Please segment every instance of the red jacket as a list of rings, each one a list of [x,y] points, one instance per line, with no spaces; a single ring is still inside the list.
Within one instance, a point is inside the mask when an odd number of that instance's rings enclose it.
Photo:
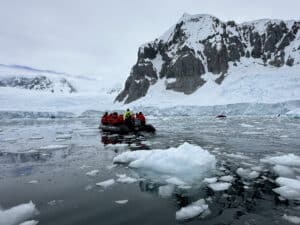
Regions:
[[[104,125],[108,124],[108,116],[103,116],[101,119],[101,123]]]
[[[146,122],[146,120],[143,114],[139,114],[138,119],[142,122]]]
[[[123,124],[124,122],[124,120],[123,115],[119,115],[118,118],[118,124]]]

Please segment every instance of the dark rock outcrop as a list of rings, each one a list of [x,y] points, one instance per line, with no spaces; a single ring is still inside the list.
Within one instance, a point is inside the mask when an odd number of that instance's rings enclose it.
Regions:
[[[138,53],[138,59],[136,64],[132,68],[130,75],[126,81],[124,89],[117,97],[116,101],[127,103],[134,101],[146,95],[150,86],[155,84],[159,79],[166,79],[165,88],[187,94],[191,94],[199,88],[206,82],[203,75],[207,73],[215,74],[215,82],[221,85],[227,75],[230,65],[239,66],[238,62],[243,58],[251,60],[255,63],[260,59],[262,65],[269,66],[280,67],[284,65],[292,66],[300,62],[296,61],[292,54],[287,54],[285,49],[289,47],[294,43],[299,31],[300,25],[300,21],[260,20],[241,24],[237,24],[233,21],[224,23],[217,18],[207,15],[189,15],[185,14],[178,22],[178,23],[161,37],[140,47]],[[300,51],[300,43],[291,50],[293,52]]]

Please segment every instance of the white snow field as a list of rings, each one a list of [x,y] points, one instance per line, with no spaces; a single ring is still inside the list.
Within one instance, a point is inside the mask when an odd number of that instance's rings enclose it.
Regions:
[[[200,146],[193,145],[188,143],[185,143],[176,148],[171,148],[164,150],[160,149],[152,150],[144,150],[129,152],[125,152],[115,157],[113,160],[114,163],[123,163],[128,164],[129,167],[158,174],[178,178],[184,182],[189,183],[193,183],[193,181],[198,181],[203,179],[207,175],[211,173],[215,170],[216,160],[215,156],[214,156],[207,151],[202,149]],[[180,180],[173,178],[170,183],[173,183]]]
[[[96,77],[87,75],[83,76],[72,75],[63,73],[58,73],[50,71],[41,71],[37,70],[11,66],[0,65],[0,82],[5,79],[10,78],[14,78],[18,79],[25,78],[34,78],[40,76],[44,76],[53,83],[50,89],[41,90],[29,89],[18,87],[0,87],[0,99],[1,111],[17,111],[50,112],[57,112],[59,111],[81,113],[86,110],[93,109],[103,110],[115,107],[113,103],[115,97],[120,89],[122,81],[100,77]],[[69,93],[69,87],[61,83],[62,78],[66,80],[75,88],[76,92]]]
[[[204,199],[200,199],[200,200],[194,202],[189,205],[186,206],[181,208],[181,209],[176,212],[176,219],[179,220],[185,220],[193,218],[197,216],[198,216],[203,213],[207,210],[208,210],[208,205],[206,204]]]
[[[35,204],[31,202],[27,203],[26,203],[15,206],[9,209],[0,209],[0,225],[17,225],[21,223],[28,225],[29,224],[36,224],[36,221],[25,221],[29,219],[30,219],[38,214],[38,210],[36,208]],[[26,222],[26,223],[22,223],[24,222]]]

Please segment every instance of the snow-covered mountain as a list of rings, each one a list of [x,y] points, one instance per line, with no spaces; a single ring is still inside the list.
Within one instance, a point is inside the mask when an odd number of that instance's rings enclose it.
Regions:
[[[0,111],[51,111],[49,112],[65,111],[77,113],[91,109],[100,109],[113,107],[113,100],[120,90],[120,84],[104,79],[101,77],[96,78],[88,75],[83,76],[75,75],[48,70],[42,70],[20,65],[6,65],[0,64]]]
[[[180,20],[164,34],[152,42],[144,44],[138,49],[138,61],[133,67],[122,91],[115,100],[119,102],[147,105],[212,105],[245,102],[265,102],[269,103],[283,101],[300,99],[300,21],[260,20],[239,24],[233,21],[223,22],[217,18],[209,15],[192,15],[184,14]]]

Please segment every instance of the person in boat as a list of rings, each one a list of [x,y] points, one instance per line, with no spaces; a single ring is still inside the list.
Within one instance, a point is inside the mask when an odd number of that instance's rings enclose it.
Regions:
[[[125,124],[128,128],[132,130],[134,127],[134,125],[132,121],[132,117],[133,113],[129,110],[131,109],[127,109],[124,114],[124,118]]]
[[[142,112],[139,112],[138,117],[138,118],[140,121],[142,126],[145,126],[146,124],[146,119]]]
[[[140,127],[141,125],[141,120],[139,119],[139,115],[137,112],[134,119],[134,124],[136,127]]]
[[[108,121],[108,116],[109,118],[108,112],[105,112],[101,119],[102,126],[103,125],[108,125],[109,124]]]
[[[119,115],[118,116],[118,125],[120,125],[124,124],[124,118],[122,114],[121,114]]]
[[[112,115],[111,125],[115,126],[118,125],[119,120],[118,119],[118,113],[116,112],[115,111]]]

